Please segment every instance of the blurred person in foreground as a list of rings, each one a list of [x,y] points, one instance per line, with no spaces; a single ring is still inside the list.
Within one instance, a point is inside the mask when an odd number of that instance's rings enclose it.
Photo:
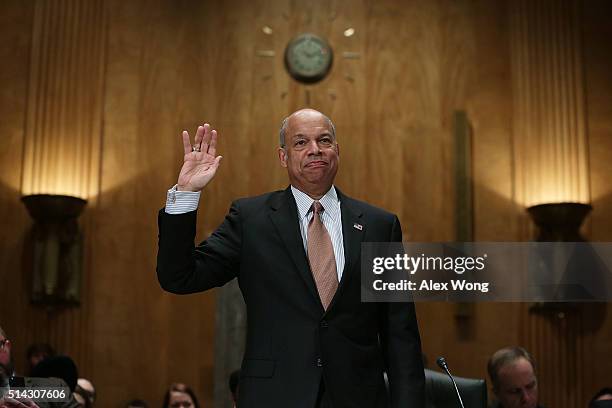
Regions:
[[[74,361],[69,356],[63,355],[55,355],[57,356],[48,357],[39,362],[32,370],[32,377],[45,378],[55,378],[62,379],[68,386],[72,393],[76,389],[78,377],[78,370]]]
[[[589,403],[589,408],[612,408],[612,387],[605,387],[598,391],[593,397]]]

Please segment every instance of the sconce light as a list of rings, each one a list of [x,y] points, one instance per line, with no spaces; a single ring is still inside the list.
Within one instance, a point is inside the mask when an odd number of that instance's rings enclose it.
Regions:
[[[581,203],[566,202],[564,203],[552,203],[535,205],[528,208],[527,210],[538,229],[536,240],[542,242],[582,242],[586,240],[580,235],[580,228],[585,218],[592,209],[592,205]]]
[[[586,241],[580,233],[580,228],[584,220],[592,209],[591,205],[583,203],[569,202],[563,202],[559,203],[549,203],[536,205],[526,208],[538,230],[535,239],[539,242],[582,242]],[[578,306],[574,303],[564,302],[551,302],[545,303],[539,302],[530,306],[530,312],[535,313],[542,314],[548,317],[559,319],[565,318],[567,314],[576,312]],[[565,273],[581,273],[581,271],[576,271],[572,270]]]
[[[23,196],[22,200],[35,222],[31,230],[30,239],[26,244],[31,249],[27,252],[32,258],[32,289],[31,298],[32,302],[48,305],[78,305],[80,301],[80,287],[82,268],[82,256],[83,238],[78,225],[77,219],[88,202],[84,199],[71,196],[61,195],[38,194]]]

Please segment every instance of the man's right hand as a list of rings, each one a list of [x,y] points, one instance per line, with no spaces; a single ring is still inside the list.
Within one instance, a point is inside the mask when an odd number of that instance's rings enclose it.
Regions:
[[[216,152],[217,134],[216,130],[211,130],[210,125],[206,123],[202,126],[198,127],[193,146],[191,143],[188,131],[183,131],[182,136],[184,148],[184,162],[179,175],[177,189],[179,191],[200,191],[207,185],[214,176],[221,160],[222,156],[215,156]]]

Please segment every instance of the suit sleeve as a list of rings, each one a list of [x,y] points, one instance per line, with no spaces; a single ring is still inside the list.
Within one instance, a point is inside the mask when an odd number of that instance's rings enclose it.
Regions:
[[[224,220],[214,233],[206,240],[196,247],[194,243],[196,231],[196,211],[173,215],[165,213],[164,209],[160,210],[158,217],[158,226],[159,230],[157,264],[157,277],[162,288],[169,292],[179,294],[186,294],[204,291],[211,288],[223,285],[238,275],[240,264],[240,254],[242,238],[242,229],[238,202],[234,202]]]
[[[396,408],[421,408],[425,406],[425,381],[420,338],[414,303],[410,302],[389,302],[381,305],[383,327],[381,329],[381,341],[385,358],[390,391],[391,407]],[[397,217],[395,217],[390,238],[390,242],[402,242],[401,226]]]

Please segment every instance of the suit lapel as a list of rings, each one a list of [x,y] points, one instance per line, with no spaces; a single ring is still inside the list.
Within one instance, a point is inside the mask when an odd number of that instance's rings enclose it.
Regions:
[[[313,277],[309,267],[302,239],[300,228],[298,221],[298,213],[296,204],[290,189],[289,188],[276,196],[271,205],[272,210],[270,216],[272,222],[276,228],[299,273],[307,287],[310,293],[318,299],[319,297]]]
[[[362,212],[354,205],[354,201],[343,194],[336,188],[340,200],[342,224],[343,241],[345,258],[345,264],[341,280],[328,310],[332,308],[337,298],[341,296],[344,289],[347,285],[347,282],[351,279],[359,278],[360,268],[355,268],[360,264],[361,248],[361,243],[363,239],[366,227],[363,222],[362,217]]]

